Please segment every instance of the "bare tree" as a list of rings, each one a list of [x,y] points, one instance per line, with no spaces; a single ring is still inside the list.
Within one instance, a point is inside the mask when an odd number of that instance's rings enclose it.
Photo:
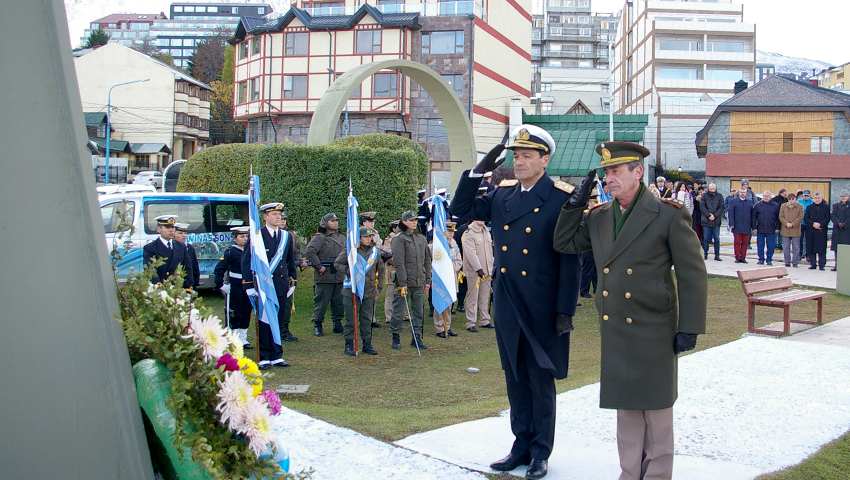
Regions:
[[[222,69],[224,62],[224,55],[226,44],[226,40],[233,36],[233,31],[226,29],[219,29],[214,32],[214,34],[203,38],[197,43],[193,54],[188,61],[188,69],[193,77],[205,83],[209,83],[215,80],[220,80]]]

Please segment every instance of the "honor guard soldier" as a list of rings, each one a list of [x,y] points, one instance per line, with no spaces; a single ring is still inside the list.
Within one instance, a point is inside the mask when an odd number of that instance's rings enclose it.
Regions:
[[[584,213],[596,171],[590,171],[576,195],[563,205],[554,234],[555,248],[562,252],[577,253],[592,250],[598,275],[598,290],[595,303],[598,311],[601,342],[600,408],[617,409],[617,441],[622,479],[671,478],[674,456],[672,407],[677,398],[677,354],[695,348],[697,334],[706,332],[707,275],[699,241],[691,226],[691,216],[681,201],[655,197],[643,183],[644,159],[650,152],[640,145],[624,142],[604,142],[596,147],[612,199]]]
[[[260,207],[265,225],[260,231],[267,259],[270,263],[278,254],[280,259],[271,271],[272,280],[279,307],[277,320],[282,341],[290,334],[289,327],[291,315],[292,297],[288,295],[289,288],[295,286],[297,277],[295,262],[295,244],[291,233],[282,228],[284,215],[282,203],[269,203]],[[286,367],[291,365],[282,358],[282,345],[275,344],[269,324],[259,321],[258,311],[258,341],[260,362],[258,364],[259,368],[265,370],[271,366]],[[241,262],[242,283],[247,295],[258,296],[254,282],[254,273],[251,269],[251,241],[249,237]]]
[[[312,316],[315,336],[323,336],[323,329],[322,325],[329,303],[331,308],[331,315],[334,333],[343,333],[342,322],[344,315],[344,309],[342,295],[344,275],[336,270],[333,264],[340,252],[346,251],[346,238],[338,231],[338,217],[333,213],[328,213],[322,218],[317,232],[308,243],[304,255],[314,268],[314,310]]]
[[[454,285],[455,292],[458,292],[458,273],[461,269],[463,264],[459,246],[453,237],[457,224],[449,219],[446,223],[446,230],[444,234],[449,248],[449,255],[452,257]],[[459,336],[451,330],[451,316],[453,308],[453,303],[442,312],[435,312],[434,321],[437,336],[443,338]]]
[[[390,231],[381,248],[383,253],[382,257],[385,261],[385,280],[386,290],[384,307],[385,317],[385,322],[390,324],[393,308],[393,299],[396,293],[394,276],[395,272],[394,262],[392,258],[392,251],[391,242],[399,233],[399,220],[395,220],[390,223]],[[405,311],[405,320],[409,322],[409,317]]]
[[[425,294],[429,291],[431,282],[431,252],[424,237],[417,229],[419,217],[412,211],[404,211],[399,226],[401,233],[392,239],[392,248],[393,258],[396,270],[396,293],[394,297],[390,329],[392,336],[392,348],[396,350],[401,349],[400,336],[402,328],[402,319],[405,313],[409,312],[414,333],[410,346],[422,349],[429,348],[421,340],[423,330]]]
[[[384,262],[391,256],[391,252],[389,253],[385,252],[383,248],[383,243],[379,234],[375,228],[374,229],[377,213],[372,211],[371,211],[369,212],[364,212],[359,214],[359,223],[361,227],[368,227],[371,231],[371,245],[375,247],[379,250],[381,257]],[[376,310],[373,305],[373,310],[370,314],[372,328],[382,328],[380,324],[376,322],[375,314]]]
[[[475,334],[479,331],[476,325],[480,313],[480,328],[493,328],[489,311],[489,302],[491,291],[494,257],[491,235],[483,220],[473,220],[468,226],[461,238],[463,249],[463,269],[467,285],[467,290],[465,310],[467,330]]]
[[[515,440],[509,456],[490,465],[495,470],[508,471],[527,464],[526,478],[537,479],[546,475],[555,434],[555,380],[567,377],[570,337],[580,283],[580,265],[578,256],[562,254],[553,248],[553,234],[560,207],[569,198],[574,187],[562,181],[555,182],[547,175],[546,168],[557,145],[545,130],[532,125],[521,125],[512,132],[508,149],[513,150],[515,180],[504,180],[487,196],[476,196],[483,176],[502,164],[500,157],[506,147],[498,145],[485,155],[472,171],[463,172],[452,205],[452,213],[467,219],[491,222],[494,247],[493,297],[493,318],[502,367],[505,373],[508,398],[511,406],[511,425]]]
[[[354,328],[358,329],[361,339],[363,352],[370,355],[374,355],[378,353],[371,345],[372,316],[378,296],[383,288],[384,264],[378,248],[371,243],[375,232],[372,228],[363,226],[359,227],[360,245],[357,250],[357,254],[366,260],[365,283],[362,299],[355,299],[350,284],[344,287],[342,292],[346,315],[346,321],[344,326],[345,354],[352,356],[356,354],[354,346]],[[349,269],[347,251],[342,251],[334,262],[335,267],[347,277],[345,282],[351,282]],[[357,310],[357,319],[354,318],[354,309],[355,305]]]
[[[189,261],[191,262],[193,274],[192,283],[193,288],[196,292],[200,282],[200,270],[196,252],[194,248],[187,240],[189,225],[188,223],[175,223],[175,230],[174,239],[186,245],[188,254]]]
[[[149,243],[143,247],[143,265],[147,266],[155,258],[163,258],[165,262],[156,269],[156,275],[150,279],[153,284],[158,284],[166,280],[176,273],[178,266],[183,265],[185,276],[182,287],[188,291],[192,291],[194,274],[186,245],[174,239],[177,215],[162,215],[155,218],[157,222],[156,232],[160,234],[159,238]]]
[[[248,226],[231,227],[234,240],[234,244],[227,249],[217,264],[214,270],[214,280],[216,287],[227,297],[225,309],[228,322],[228,327],[235,332],[242,342],[245,349],[254,349],[247,340],[247,333],[250,325],[251,307],[248,297],[243,288],[241,262],[250,229]],[[225,273],[229,282],[225,283]]]

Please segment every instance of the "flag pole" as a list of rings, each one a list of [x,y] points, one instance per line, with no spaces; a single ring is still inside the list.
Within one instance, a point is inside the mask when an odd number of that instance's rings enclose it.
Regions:
[[[357,305],[358,298],[355,293],[355,289],[353,272],[349,271],[349,278],[352,280],[351,285],[352,297],[353,317],[354,345],[355,356],[359,356],[358,339],[359,321]],[[353,189],[351,176],[349,176],[349,197],[353,197]],[[354,253],[355,257],[360,254],[355,251]],[[346,232],[351,236],[352,232]],[[358,231],[356,235],[360,235]]]
[[[259,344],[260,334],[260,329],[259,325],[260,321],[259,300],[259,297],[258,295],[255,311],[255,331],[257,343],[258,343],[256,351],[256,361],[258,365],[261,360],[260,355],[260,351],[261,349]],[[249,202],[253,195],[252,194],[254,190],[253,173],[253,165],[251,163],[249,173],[250,171],[249,182]],[[250,251],[247,253],[250,254]]]

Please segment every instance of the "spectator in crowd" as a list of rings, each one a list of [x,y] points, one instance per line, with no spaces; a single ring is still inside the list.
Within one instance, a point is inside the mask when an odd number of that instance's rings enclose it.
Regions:
[[[754,204],[758,201],[752,189],[750,188],[748,179],[745,178],[741,180],[741,186],[742,188],[746,188],[747,191],[746,198],[753,202]]]
[[[737,189],[731,188],[729,195],[725,198],[724,203],[725,211],[727,214],[727,232],[731,232],[731,227],[728,221],[728,216],[729,208],[731,200],[737,197]]]
[[[811,191],[807,189],[801,192],[802,196],[798,194],[798,203],[802,206],[804,214],[804,219],[801,225],[801,236],[800,242],[801,252],[806,252],[807,250],[806,246],[807,240],[807,223],[805,220],[805,211],[809,205],[813,204],[813,199],[811,197]]]
[[[667,196],[663,198],[672,198],[676,190],[674,188],[674,184],[672,180],[666,180],[665,185],[666,190],[666,194]]]
[[[648,187],[648,190],[657,198],[661,198],[661,196],[660,192],[658,188],[655,184],[650,183]]]
[[[693,216],[694,208],[693,204],[693,200],[690,193],[688,192],[687,185],[684,181],[678,181],[675,185],[674,189],[673,198],[681,201],[689,212],[690,215]]]
[[[714,261],[722,261],[719,254],[720,246],[720,227],[722,223],[722,217],[725,210],[725,203],[723,197],[717,190],[716,184],[712,183],[708,186],[708,191],[703,194],[700,200],[700,205],[701,219],[703,230],[703,241],[704,259],[708,258],[709,245],[714,241]]]
[[[778,204],[780,207],[789,200],[787,197],[788,193],[787,189],[782,188],[784,189],[780,189],[777,196],[773,197],[773,201]],[[782,252],[783,248],[781,233],[776,234],[776,250]]]
[[[775,242],[776,234],[780,233],[779,213],[780,209],[779,205],[772,200],[772,195],[770,191],[764,191],[761,202],[757,202],[753,210],[753,226],[757,237],[758,265],[764,265],[766,260],[767,265],[772,265],[773,256],[775,251]],[[765,256],[765,246],[767,251]]]
[[[823,202],[823,198],[820,191],[815,191],[812,199],[813,203],[806,208],[804,214],[804,221],[808,227],[806,230],[806,251],[810,265],[809,269],[818,268],[825,271],[827,242],[827,228],[830,221],[830,210],[829,205]]]
[[[796,200],[797,196],[793,193],[787,193],[787,202],[780,207],[779,219],[781,224],[781,229],[780,233],[782,237],[784,259],[786,267],[790,266],[797,267],[801,257],[800,250],[801,223],[803,219],[803,208]]]
[[[747,188],[742,186],[738,191],[738,196],[732,199],[729,203],[729,225],[733,234],[734,240],[735,263],[747,263],[746,258],[746,251],[749,244],[753,223],[753,202],[747,198]]]
[[[840,202],[835,203],[832,207],[832,212],[831,219],[833,223],[832,238],[831,248],[835,253],[835,265],[831,271],[837,271],[838,248],[837,246],[841,244],[850,244],[850,228],[850,191],[843,189],[839,192]]]
[[[704,237],[701,218],[701,206],[700,202],[702,196],[705,192],[705,188],[701,186],[695,191],[695,195],[693,199],[694,211],[692,218],[692,228],[697,234],[700,244],[702,244]]]
[[[672,192],[668,193],[668,189],[666,186],[667,179],[663,176],[658,176],[656,180],[657,188],[661,198],[670,198]]]

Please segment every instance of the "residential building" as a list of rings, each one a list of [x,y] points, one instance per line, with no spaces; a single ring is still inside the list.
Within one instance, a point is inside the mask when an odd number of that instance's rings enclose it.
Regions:
[[[118,14],[112,14],[91,22],[89,29],[85,29],[83,37],[80,38],[80,45],[85,45],[92,32],[100,28],[108,34],[112,43],[118,43],[127,47],[131,47],[139,43],[144,43],[145,39],[149,37],[155,21],[168,18],[165,13],[153,14],[120,13]]]
[[[774,64],[768,63],[757,63],[755,67],[755,82],[759,82],[763,80],[769,76],[776,74],[776,69]]]
[[[591,12],[591,0],[532,0],[532,68],[592,68],[609,69],[609,44],[615,40],[619,15],[610,13],[595,14]]]
[[[572,114],[609,114],[610,90],[610,71],[601,69],[579,68],[558,68],[544,67],[537,70],[537,81],[532,83],[539,85],[539,90],[531,100],[534,105],[533,112],[538,115],[553,114],[557,115]]]
[[[817,85],[821,87],[843,90],[850,90],[850,84],[845,79],[845,75],[850,80],[850,63],[846,63],[840,66],[830,68],[822,71],[814,76],[817,81]]]
[[[94,143],[105,149],[105,127],[104,122],[108,102],[111,107],[110,124],[110,156],[119,157],[123,150],[131,160],[130,170],[160,170],[172,160],[190,158],[196,151],[209,145],[210,96],[212,91],[209,86],[148,56],[116,43],[111,43],[74,58],[83,109],[91,121],[95,136],[90,135],[90,139],[103,139]],[[113,142],[126,142],[125,149],[113,148]],[[144,79],[148,81],[122,85],[118,84]],[[100,111],[102,118],[95,116]]]
[[[705,158],[706,180],[716,183],[720,192],[739,186],[741,178],[747,178],[752,189],[758,193],[769,190],[775,194],[782,187],[794,192],[799,189],[820,190],[826,199],[837,199],[839,191],[850,186],[850,95],[777,75],[773,75],[720,104],[696,139],[696,151],[700,157]]]
[[[267,19],[243,17],[232,41],[236,47],[234,118],[245,123],[248,143],[306,142],[313,110],[335,77],[356,66],[376,61],[398,59],[410,60],[432,67],[456,92],[468,114],[479,151],[485,152],[504,138],[508,130],[510,98],[521,98],[528,104],[530,82],[531,14],[515,2],[493,2],[488,5],[477,1],[428,3],[417,0],[400,1],[386,0],[359,5],[354,1],[313,3],[296,0],[291,8]],[[442,118],[429,94],[408,78],[393,72],[379,72],[363,82],[347,102],[348,134],[389,131],[406,132],[425,147],[431,163],[431,186],[449,187],[451,166],[460,164],[461,159],[450,159],[446,131]],[[338,133],[342,135],[345,122],[341,119]]]
[[[161,165],[168,165],[171,151],[165,143],[131,143],[121,140],[112,140],[117,135],[114,126],[110,121],[110,157],[125,159],[127,164],[123,175],[133,174],[146,170],[158,170]],[[97,112],[84,112],[85,119],[89,140],[88,145],[97,166],[97,157],[105,158],[106,150],[106,134],[107,120],[105,111]],[[116,163],[112,161],[110,168],[110,177],[116,178],[120,172],[112,167]],[[105,169],[97,172],[99,176],[104,176]]]
[[[656,171],[681,168],[698,179],[706,168],[692,148],[692,140],[719,104],[733,96],[735,83],[742,80],[751,85],[755,80],[756,26],[743,22],[743,6],[730,0],[672,1],[650,0],[629,0],[624,3],[615,51],[614,81],[614,109],[619,114],[648,114],[650,122],[646,147],[652,152],[649,158]]]

